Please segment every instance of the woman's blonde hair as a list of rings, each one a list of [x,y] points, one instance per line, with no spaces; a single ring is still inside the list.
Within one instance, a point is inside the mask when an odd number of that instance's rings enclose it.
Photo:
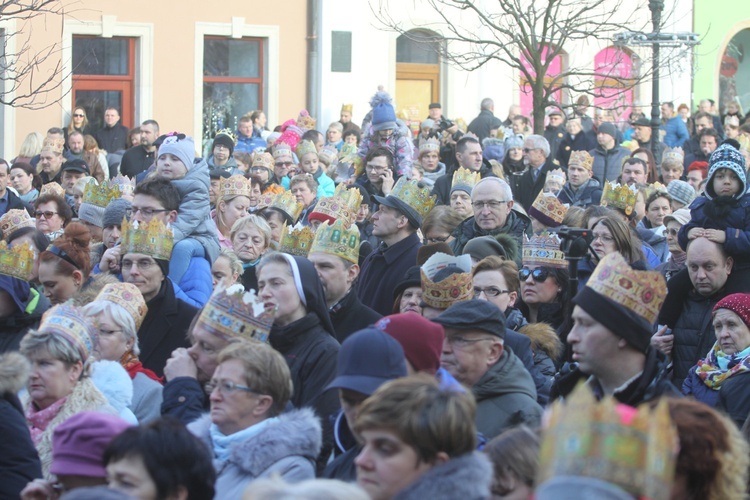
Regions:
[[[88,126],[88,121],[86,109],[80,106],[75,106],[73,110],[69,124],[66,128],[68,135],[73,132],[76,131],[73,120],[73,115],[76,111],[81,110],[84,115],[83,121],[81,127],[81,131],[85,130]]]
[[[38,132],[32,132],[27,135],[22,143],[21,143],[18,156],[31,158],[40,153],[43,146],[44,136]]]
[[[217,258],[223,257],[227,259],[229,263],[230,269],[234,275],[235,274],[242,275],[243,271],[243,267],[241,261],[233,251],[228,248],[222,248],[221,252]]]

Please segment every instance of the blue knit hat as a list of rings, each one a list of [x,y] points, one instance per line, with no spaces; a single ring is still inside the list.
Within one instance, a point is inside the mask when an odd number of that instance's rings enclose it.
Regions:
[[[163,142],[159,147],[158,152],[159,157],[164,154],[171,154],[179,158],[185,166],[187,170],[191,169],[193,165],[195,157],[195,146],[192,138],[183,134],[177,133],[170,134],[167,134]]]
[[[724,168],[732,170],[740,180],[741,186],[739,192],[733,196],[738,199],[743,196],[747,189],[746,166],[744,157],[740,151],[740,146],[738,142],[732,139],[727,139],[712,153],[709,159],[709,168],[707,182],[705,188],[705,193],[707,198],[712,199],[717,196],[714,190],[713,183],[713,177],[718,170]]]
[[[505,151],[516,148],[519,149],[523,148],[524,140],[524,136],[519,134],[517,135],[509,135],[505,140]]]
[[[389,94],[383,91],[378,91],[371,100],[370,103],[372,107],[372,131],[377,132],[383,130],[392,129],[396,129],[396,117],[391,98]]]

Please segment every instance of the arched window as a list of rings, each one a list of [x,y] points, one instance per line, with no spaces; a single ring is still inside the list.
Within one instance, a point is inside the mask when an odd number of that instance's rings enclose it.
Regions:
[[[610,110],[614,116],[616,123],[626,122],[631,114],[635,90],[633,84],[638,74],[639,59],[635,54],[626,49],[615,47],[608,47],[596,53],[594,61],[595,75],[594,106],[599,109]]]
[[[722,58],[719,77],[720,90],[719,99],[719,110],[722,115],[726,113],[726,105],[731,101],[739,102],[741,108],[740,112],[745,116],[750,110],[750,58],[747,53],[750,48],[750,28],[746,28],[734,35],[726,47]]]
[[[428,116],[428,107],[430,103],[439,101],[440,91],[440,48],[443,40],[439,35],[431,31],[418,29],[410,31],[399,36],[397,40],[396,67],[396,73],[397,79],[395,97],[397,115],[406,121],[413,130],[418,130],[420,121]]]

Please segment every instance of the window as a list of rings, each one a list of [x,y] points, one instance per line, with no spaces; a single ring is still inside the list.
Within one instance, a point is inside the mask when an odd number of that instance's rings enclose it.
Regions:
[[[211,140],[218,131],[225,128],[236,129],[239,118],[252,110],[263,109],[264,103],[266,64],[266,44],[264,38],[248,38],[234,39],[206,36],[204,40],[203,77],[203,141]]]
[[[352,40],[352,32],[340,31],[332,31],[332,46],[331,69],[332,72],[351,72]]]

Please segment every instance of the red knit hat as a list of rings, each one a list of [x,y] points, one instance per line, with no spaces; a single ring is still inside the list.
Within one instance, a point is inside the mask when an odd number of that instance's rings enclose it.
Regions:
[[[377,321],[374,327],[388,334],[398,341],[404,351],[406,359],[417,372],[424,372],[435,375],[440,366],[440,361],[445,334],[442,326],[432,322],[413,312],[397,314],[384,317]]]
[[[737,314],[744,323],[750,328],[750,294],[742,293],[735,293],[737,294],[732,294],[725,297],[717,303],[713,309],[714,314],[720,309],[727,309]]]

